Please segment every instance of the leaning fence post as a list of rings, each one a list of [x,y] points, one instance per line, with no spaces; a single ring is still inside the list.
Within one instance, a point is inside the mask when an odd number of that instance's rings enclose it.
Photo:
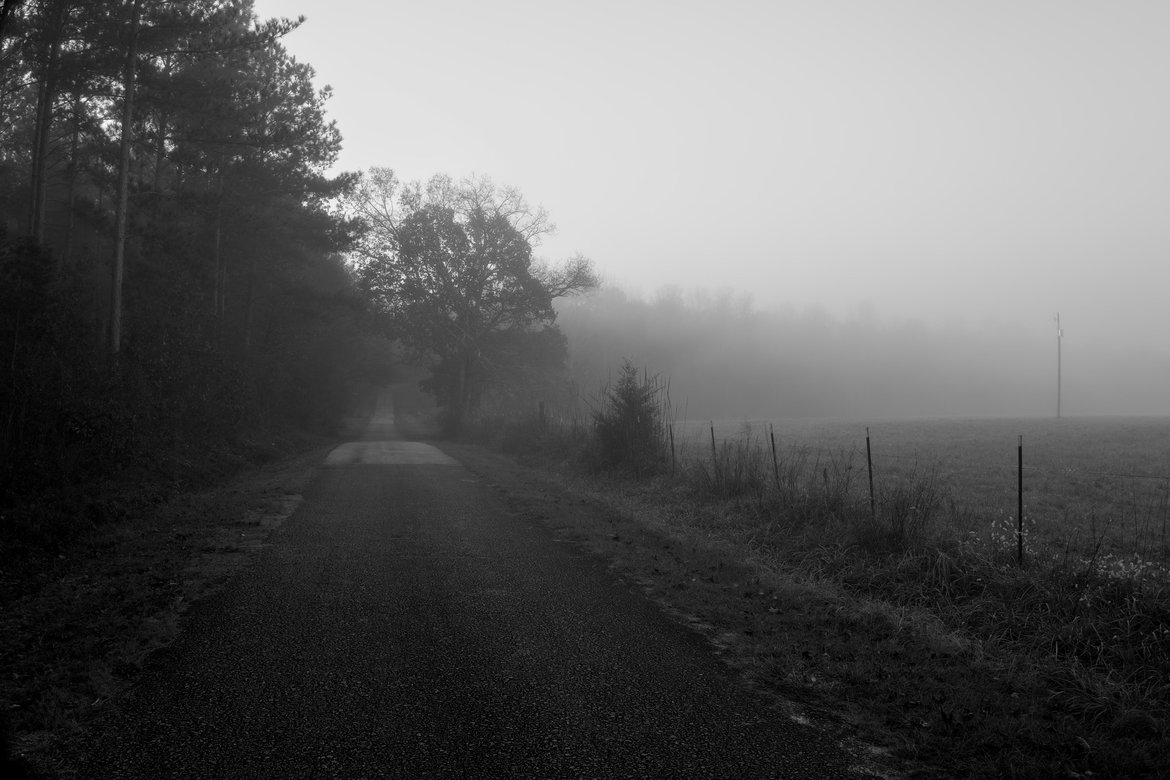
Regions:
[[[1022,567],[1023,559],[1023,537],[1022,532],[1024,505],[1023,490],[1023,458],[1022,435],[1018,436],[1018,502],[1017,525],[1017,564]]]
[[[775,483],[779,493],[780,490],[780,483],[778,471],[778,463],[774,431],[774,425],[770,423],[770,435],[772,458],[773,462]]]
[[[711,448],[712,452],[713,466],[714,473],[718,474],[718,467],[716,445],[713,421],[711,421],[710,426]]]
[[[866,429],[866,450],[870,499],[871,513],[871,520],[876,524],[876,507],[873,474],[870,435],[869,426]]]

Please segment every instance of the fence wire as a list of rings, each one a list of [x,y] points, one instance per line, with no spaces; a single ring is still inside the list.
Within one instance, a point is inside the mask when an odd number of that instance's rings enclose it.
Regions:
[[[1023,479],[1024,519],[1028,527],[1053,539],[1072,538],[1097,546],[1107,539],[1119,553],[1134,553],[1170,562],[1170,474],[1102,470],[1066,462],[1028,463],[1029,449],[1026,438],[1023,443]],[[1002,468],[983,459],[974,468],[970,462],[928,449],[884,451],[879,436],[870,435],[874,480],[885,489],[901,480],[930,478],[945,486],[952,504],[992,515],[987,521],[998,522],[1017,515],[1019,465],[1016,436],[1004,442]],[[805,468],[820,468],[840,457],[861,458],[851,466],[865,470],[866,436],[841,437],[833,446],[802,441],[800,435],[774,433],[778,456],[782,461],[801,457]],[[765,459],[771,458],[771,425],[758,423],[714,436],[721,446],[757,446]],[[683,425],[675,434],[691,448],[691,458],[711,458],[711,423]],[[866,490],[864,478],[853,485],[854,491]]]

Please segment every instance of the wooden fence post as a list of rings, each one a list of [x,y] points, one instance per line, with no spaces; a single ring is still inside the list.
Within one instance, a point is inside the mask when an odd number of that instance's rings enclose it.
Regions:
[[[773,462],[775,483],[779,494],[780,491],[780,483],[778,471],[778,462],[775,439],[774,432],[774,425],[770,424],[770,434],[772,458]]]
[[[876,506],[874,486],[871,448],[870,433],[869,426],[866,429],[866,449],[871,513],[871,520],[876,524]]]
[[[713,470],[717,477],[718,474],[718,469],[717,454],[715,436],[713,421],[710,421],[710,433],[713,464]]]
[[[1017,565],[1023,566],[1023,536],[1022,532],[1024,508],[1023,487],[1023,458],[1022,435],[1018,436],[1018,498],[1017,531]]]

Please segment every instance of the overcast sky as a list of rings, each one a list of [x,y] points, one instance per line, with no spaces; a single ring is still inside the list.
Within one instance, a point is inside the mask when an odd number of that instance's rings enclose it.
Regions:
[[[422,2],[255,0],[258,16],[309,17],[285,44],[336,91],[329,107],[345,138],[339,169],[391,166],[407,179],[481,173],[518,188],[550,211],[559,229],[538,251],[553,260],[580,252],[592,258],[604,276],[626,289],[651,294],[663,284],[750,292],[758,305],[820,306],[839,316],[869,309],[885,319],[1017,323],[1028,336],[1054,334],[1053,315],[1060,310],[1067,343],[1170,354],[1170,5],[1162,0],[953,2],[872,0],[781,2],[650,0],[429,0]]]

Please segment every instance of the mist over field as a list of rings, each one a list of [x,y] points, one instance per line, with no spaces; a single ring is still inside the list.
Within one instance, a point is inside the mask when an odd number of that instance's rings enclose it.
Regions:
[[[383,5],[337,0],[325,14],[303,0],[259,0],[262,13],[307,14],[311,21],[289,35],[290,45],[318,67],[318,80],[336,88],[329,108],[345,132],[340,170],[390,164],[404,180],[484,172],[547,208],[558,226],[535,250],[554,263],[581,253],[621,290],[654,301],[662,284],[751,295],[755,303],[748,325],[704,314],[676,326],[666,311],[615,311],[605,355],[630,357],[672,377],[676,396],[696,414],[1055,415],[1055,313],[1065,318],[1065,415],[1168,413],[1165,291],[1170,285],[1167,177],[1170,173],[1170,112],[1161,96],[1170,88],[1170,3],[1140,2],[941,3],[924,0],[694,3],[602,0],[569,8],[534,2]],[[584,335],[569,301],[562,322],[574,340],[577,371],[595,371],[602,348]],[[467,76],[492,62],[508,88],[467,90]],[[390,29],[406,31],[395,39],[391,73],[351,52],[383,50]],[[697,341],[673,340],[671,330],[696,333]],[[425,78],[412,77],[411,63],[426,63]]]
[[[605,384],[623,359],[670,380],[670,394],[677,413],[693,419],[976,417],[1056,416],[1057,344],[1055,323],[1043,330],[1001,324],[925,324],[917,320],[887,318],[865,307],[848,316],[830,314],[825,306],[759,306],[749,296],[730,292],[685,291],[667,285],[648,298],[631,295],[612,285],[589,295],[558,301],[558,323],[569,339],[569,372],[586,398]],[[1170,358],[1079,342],[1066,336],[1062,346],[1062,415],[1067,416],[1108,415],[1162,415],[1170,413]]]

